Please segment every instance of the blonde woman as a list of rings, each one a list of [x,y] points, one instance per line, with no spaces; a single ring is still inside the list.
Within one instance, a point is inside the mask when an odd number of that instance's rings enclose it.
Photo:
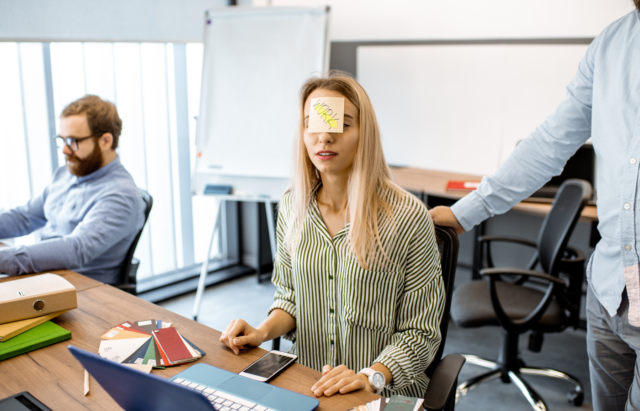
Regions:
[[[429,381],[424,372],[438,349],[441,338],[439,328],[445,296],[433,226],[427,208],[415,198],[392,182],[382,149],[380,135],[374,111],[367,94],[357,81],[344,73],[334,72],[328,76],[308,80],[301,89],[300,131],[296,143],[291,187],[281,200],[277,227],[278,247],[272,280],[278,288],[267,319],[256,328],[239,319],[230,323],[219,339],[237,354],[246,346],[257,346],[266,341],[282,336],[295,342],[291,351],[298,355],[300,363],[323,372],[323,377],[310,388],[317,397],[364,389],[384,395],[398,394],[418,397],[424,394]],[[308,128],[310,100],[319,97],[344,97],[344,133],[310,132]]]

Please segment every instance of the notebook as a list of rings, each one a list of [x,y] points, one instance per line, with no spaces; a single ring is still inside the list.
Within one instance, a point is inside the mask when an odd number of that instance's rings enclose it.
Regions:
[[[0,324],[0,343],[5,342],[11,338],[16,336],[39,325],[56,317],[66,312],[67,311],[61,311],[59,312],[53,313],[39,317],[31,318],[23,320],[2,324]]]
[[[0,361],[10,358],[59,342],[71,339],[71,332],[66,330],[50,321],[48,321],[11,339],[3,343],[0,343]]]

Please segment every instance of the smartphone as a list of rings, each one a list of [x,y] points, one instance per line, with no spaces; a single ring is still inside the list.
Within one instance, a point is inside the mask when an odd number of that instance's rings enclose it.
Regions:
[[[273,350],[269,352],[265,355],[250,365],[245,370],[241,371],[239,375],[263,382],[268,382],[298,359],[297,355]]]

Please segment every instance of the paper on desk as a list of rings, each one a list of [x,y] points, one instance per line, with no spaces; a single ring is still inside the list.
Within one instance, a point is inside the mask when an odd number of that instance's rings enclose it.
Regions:
[[[151,336],[143,338],[136,338],[117,340],[102,340],[99,349],[99,355],[104,358],[120,363],[130,356],[133,352],[138,350]]]
[[[340,97],[322,97],[310,99],[310,105],[308,125],[308,131],[314,133],[328,132],[333,133],[342,133],[344,121],[344,98]]]
[[[86,396],[89,392],[90,388],[89,383],[90,385],[90,376],[87,370],[85,368],[84,373],[84,396]]]

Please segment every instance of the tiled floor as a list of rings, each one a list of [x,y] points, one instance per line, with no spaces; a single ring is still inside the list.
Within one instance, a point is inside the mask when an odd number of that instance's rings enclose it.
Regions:
[[[572,374],[582,381],[587,392],[585,404],[579,408],[572,407],[566,400],[566,394],[571,387],[568,383],[537,377],[530,377],[526,379],[542,396],[551,411],[591,410],[588,374],[588,362],[585,343],[585,331],[567,331],[563,333],[546,336],[541,353],[532,353],[526,349],[528,335],[521,337],[522,356],[529,366],[546,366],[561,370]],[[218,330],[223,330],[230,321],[241,318],[255,326],[259,325],[264,319],[271,303],[275,287],[269,283],[258,284],[255,276],[248,276],[222,284],[210,287],[205,291],[199,318],[200,322]],[[515,386],[495,380],[481,386],[461,399],[455,409],[461,411],[497,411],[530,410],[531,408]],[[501,330],[497,327],[488,327],[477,329],[461,329],[451,323],[444,353],[458,353],[473,354],[492,359],[497,357]],[[187,317],[191,316],[195,296],[195,292],[158,304],[168,309]],[[460,382],[485,371],[477,366],[465,365],[460,376]],[[281,350],[288,350],[291,345],[289,341],[282,340]],[[459,269],[458,278],[462,279],[470,277],[467,272]],[[265,349],[271,349],[271,341],[261,345]]]

